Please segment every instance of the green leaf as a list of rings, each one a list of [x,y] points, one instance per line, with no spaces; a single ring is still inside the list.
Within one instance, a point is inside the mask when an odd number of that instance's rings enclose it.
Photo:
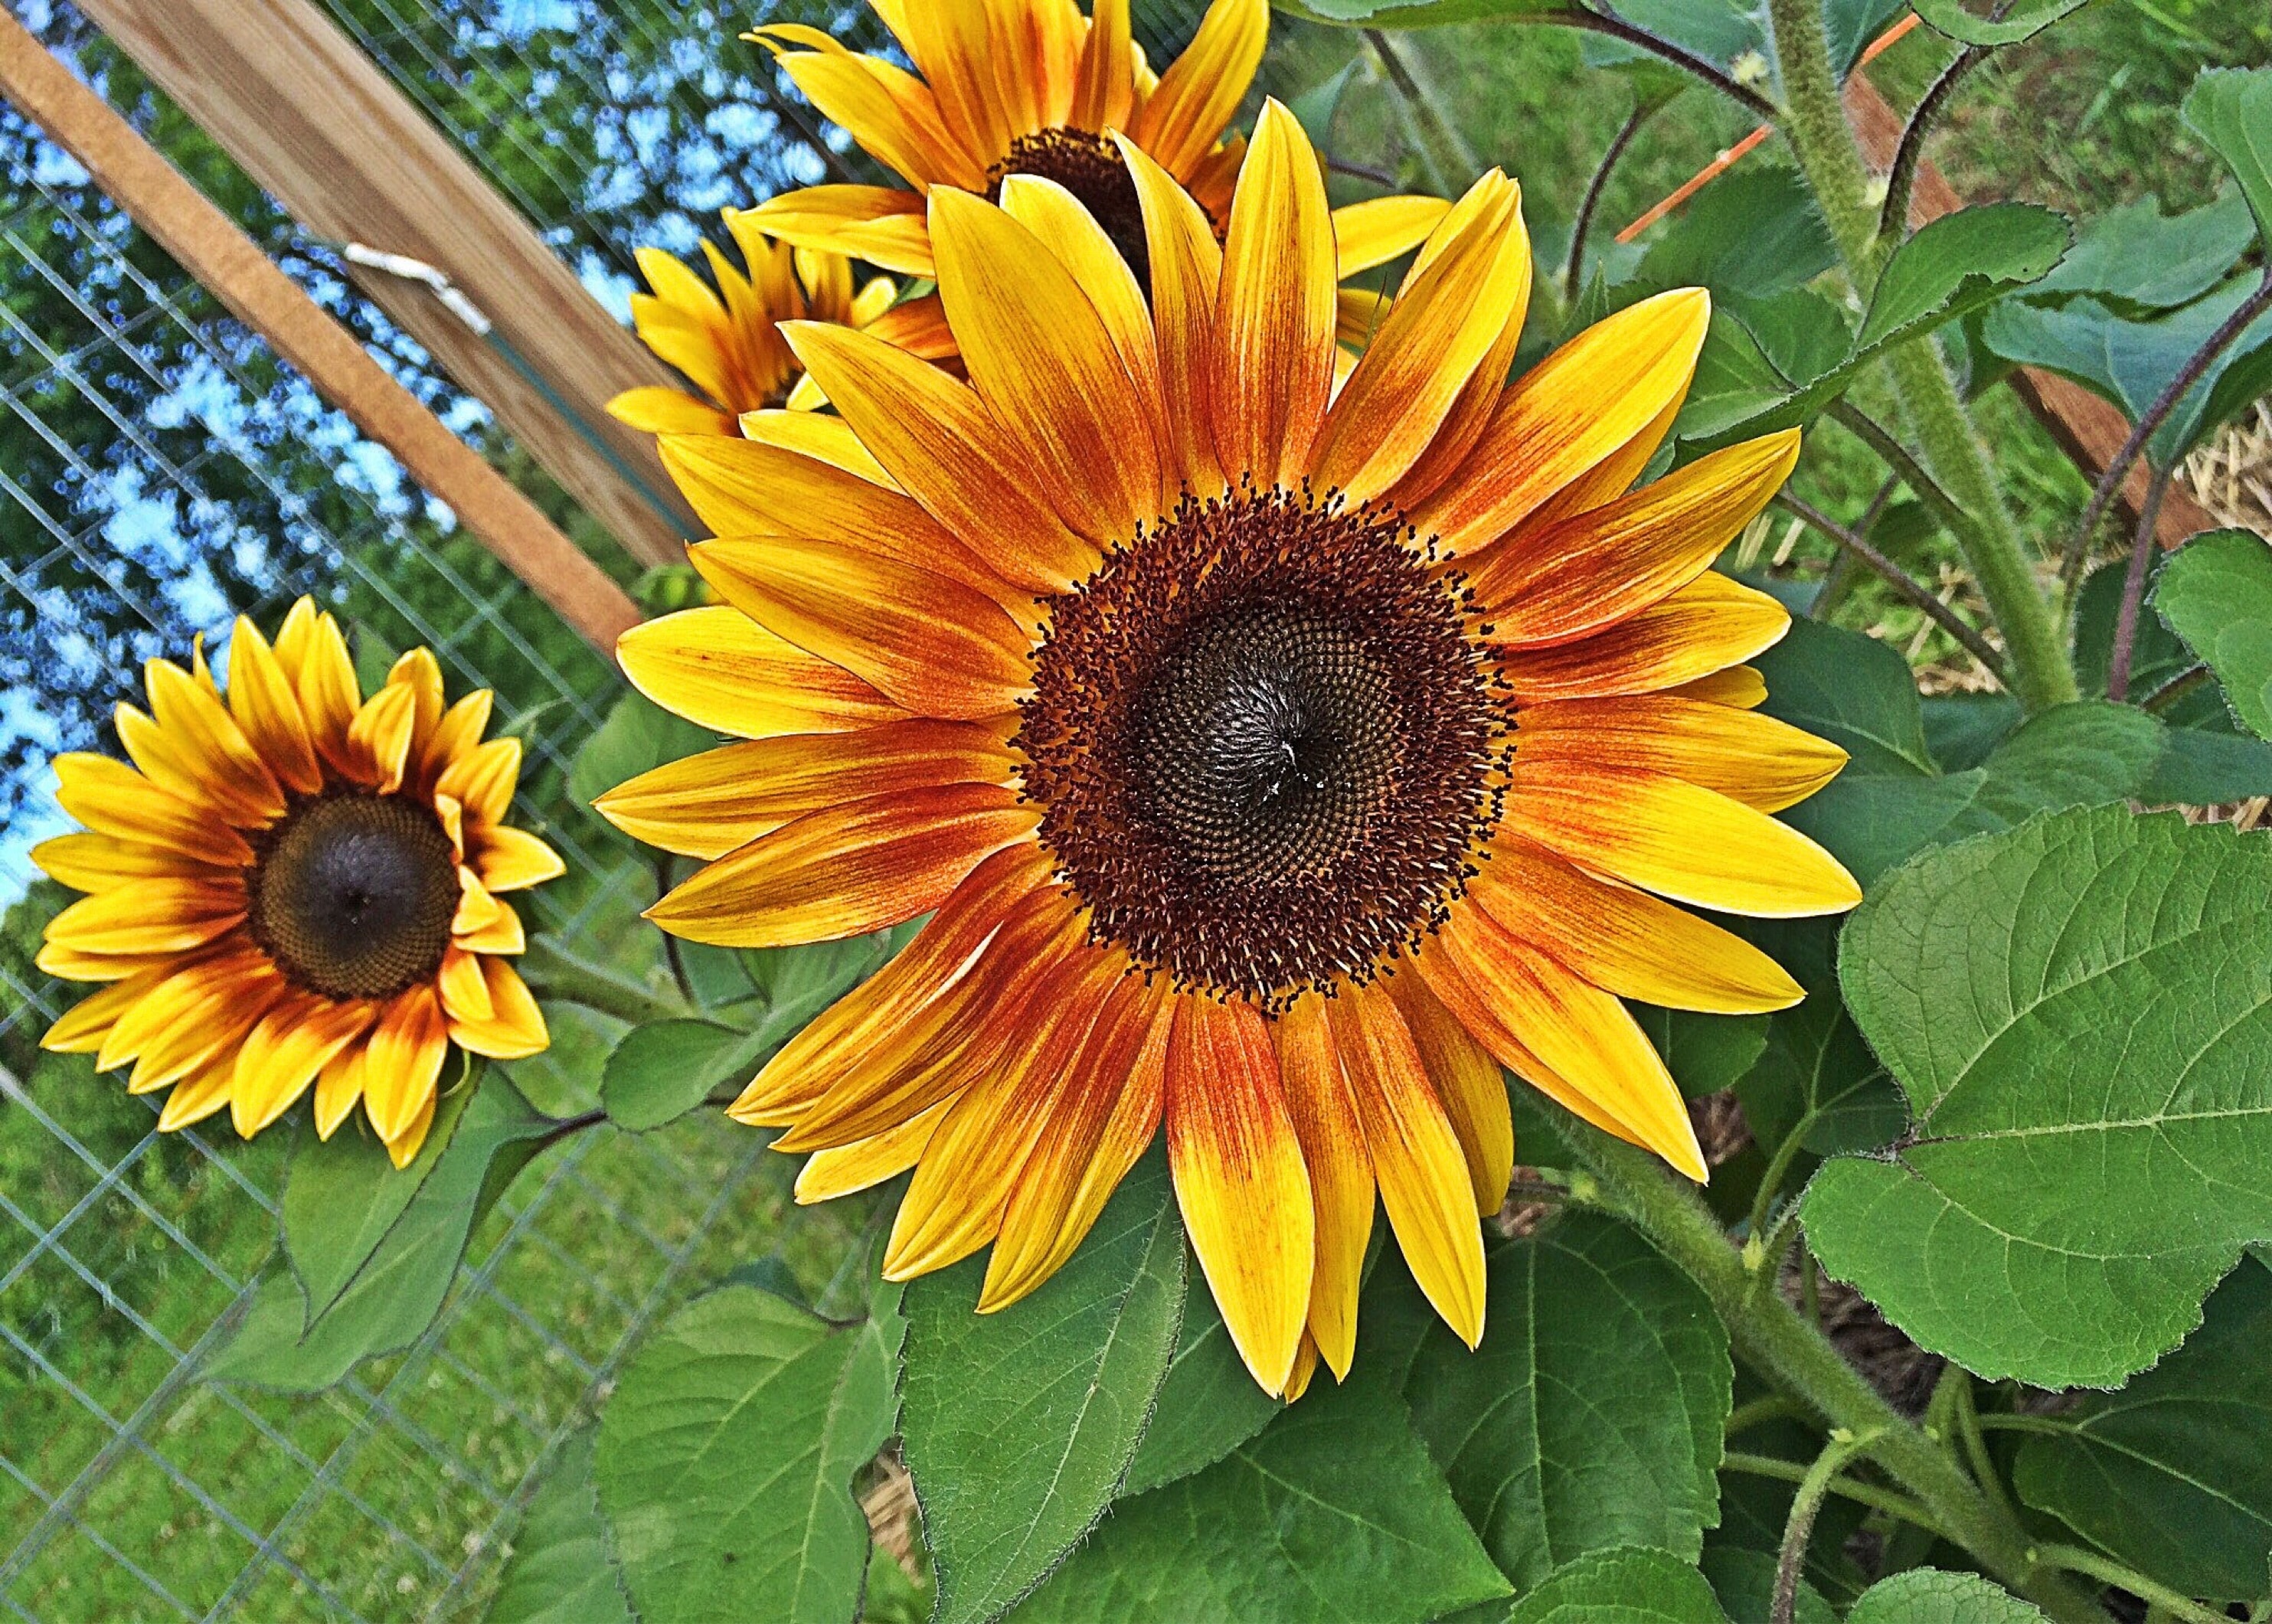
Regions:
[[[976,1257],[908,1285],[901,1431],[934,1564],[939,1624],[994,1619],[1032,1589],[1094,1525],[1118,1493],[1176,1349],[1187,1273],[1184,1238],[1162,1155],[1154,1153],[1124,1181],[1078,1253],[1031,1297],[991,1315],[975,1313],[984,1262]]]
[[[2075,1429],[2065,1436],[2028,1433],[2014,1463],[2014,1485],[2029,1505],[2058,1516],[2121,1561],[2191,1596],[2246,1601],[2263,1596],[2272,1545],[2272,1459],[2263,1448],[2272,1419],[2272,1270],[2246,1259],[2208,1299],[2202,1326],[2174,1353],[2116,1395],[2090,1398],[2055,1419]]]
[[[1925,734],[1933,756],[1942,771],[1960,771],[1981,764],[1996,745],[2016,727],[2023,715],[2018,702],[2005,693],[1959,693],[1924,698],[1923,705]],[[2103,683],[2098,689],[2085,692],[2103,692]]]
[[[2137,793],[2161,757],[2163,732],[2154,717],[2133,707],[2089,700],[2057,707],[2030,718],[2004,739],[1977,768],[1936,777],[1841,777],[1783,815],[1789,823],[1824,844],[1867,887],[1922,849],[2011,827],[2038,812],[2123,800]]]
[[[641,1616],[684,1624],[743,1624],[752,1618],[790,1624],[843,1624],[856,1610],[870,1551],[869,1528],[851,1491],[853,1475],[875,1457],[891,1429],[892,1329],[872,1320],[842,1327],[750,1286],[727,1286],[687,1305],[654,1334],[624,1371],[601,1418],[594,1466],[600,1507],[607,1520],[628,1592]]]
[[[720,737],[662,708],[634,691],[626,691],[579,752],[569,774],[569,791],[579,803],[587,804],[633,777],[670,761],[717,746]]]
[[[688,1019],[657,1022],[629,1031],[607,1060],[600,1099],[610,1119],[626,1130],[643,1131],[664,1125],[701,1104],[714,1089],[746,1072],[762,1051],[764,1037],[706,1021]]]
[[[1584,1556],[1567,1565],[1521,1598],[1509,1615],[1508,1624],[1729,1624],[1705,1575],[1684,1560],[1663,1551],[1630,1547]]]
[[[1875,1583],[1857,1599],[1847,1616],[1847,1624],[2045,1624],[2042,1612],[1977,1575],[1915,1568]]]
[[[382,1142],[354,1123],[327,1143],[318,1137],[311,1113],[297,1124],[281,1210],[282,1239],[305,1299],[307,1321],[327,1312],[368,1264],[449,1148],[466,1106],[477,1090],[461,1083],[437,1099],[433,1120],[418,1154],[407,1167],[397,1170]]]
[[[2272,252],[2272,69],[2212,69],[2201,73],[2180,108],[2185,123],[2226,162],[2238,183],[2268,252]]]
[[[547,1471],[514,1538],[497,1594],[484,1617],[486,1624],[638,1624],[620,1588],[617,1573],[608,1554],[592,1477],[594,1430],[587,1426],[566,1441]]]
[[[1719,300],[1732,296],[1760,303],[1797,289],[1837,264],[1837,251],[1805,182],[1793,168],[1773,166],[1736,171],[1698,195],[1673,230],[1649,247],[1630,282],[1617,289],[1619,300],[1628,303],[1655,292],[1685,286],[1704,286]],[[1698,12],[1693,0],[1677,0],[1677,4]],[[1846,351],[1843,327],[1835,360]],[[1745,24],[1755,32],[1756,20],[1746,16]],[[1640,22],[1629,6],[1625,14]]]
[[[2165,733],[2164,753],[2141,790],[2139,798],[2151,805],[2217,805],[2272,794],[2272,744],[2228,732],[2173,728]]]
[[[1543,21],[1578,11],[1577,0],[1270,0],[1276,9],[1305,20],[1349,26],[1394,28],[1438,26],[1485,21],[1520,19]]]
[[[1283,1407],[1257,1385],[1237,1353],[1210,1291],[1186,1293],[1177,1346],[1122,1491],[1125,1494],[1137,1494],[1207,1467],[1262,1430]]]
[[[2173,1346],[2197,1319],[2201,1299],[2249,1243],[2272,1238],[2272,1193],[2261,1173],[2272,1156],[2272,942],[2261,902],[2272,882],[2272,844],[2169,815],[2141,818],[2115,807],[2066,812],[1924,857],[1889,878],[1845,924],[1840,969],[1854,1019],[1902,1086],[1916,1124],[1889,1159],[1834,1158],[1815,1175],[1802,1209],[1810,1241],[1832,1275],[1853,1283],[1912,1339],[1983,1375],[2052,1387],[2115,1384]]]
[[[533,1111],[507,1079],[492,1070],[474,1089],[445,1149],[378,1242],[353,1269],[351,1280],[325,1309],[317,1313],[289,1270],[264,1281],[238,1330],[207,1368],[206,1376],[293,1392],[314,1391],[334,1384],[362,1358],[406,1348],[422,1334],[439,1312],[475,1224],[537,1151],[556,1124]],[[338,1260],[355,1248],[317,1249],[327,1281],[339,1273]]]
[[[2272,550],[2262,538],[2245,530],[2229,529],[2195,537],[2163,565],[2154,595],[2154,608],[2172,630],[2216,675],[2238,720],[2261,738],[2272,738]]]
[[[1123,1502],[1014,1616],[1020,1624],[1418,1624],[1509,1592],[1404,1417],[1384,1367],[1368,1368],[1362,1354],[1348,1384],[1336,1386],[1326,1372],[1303,1399],[1213,1467]]]
[[[1745,1119],[1764,1154],[1770,1156],[1795,1133],[1804,1150],[1816,1156],[1877,1148],[1896,1136],[1907,1124],[1907,1112],[1893,1080],[1863,1039],[1840,997],[1833,959],[1835,921],[1746,921],[1743,933],[1781,962],[1807,991],[1803,1002],[1769,1016],[1763,1054],[1735,1085]]]
[[[1768,1044],[1768,1018],[1764,1015],[1716,1015],[1635,1004],[1630,1009],[1687,1098],[1698,1098],[1732,1087],[1760,1059]]]
[[[1778,1563],[1775,1554],[1730,1546],[1715,1546],[1705,1551],[1700,1566],[1731,1624],[1770,1624],[1774,1586]],[[1818,1590],[1801,1580],[1797,1591],[1793,1624],[1837,1624],[1837,1613]]]
[[[1626,1226],[1596,1216],[1572,1215],[1533,1239],[1498,1246],[1488,1259],[1488,1316],[1484,1341],[1473,1353],[1446,1332],[1429,1336],[1404,1386],[1415,1426],[1501,1571],[1525,1590],[1579,1554],[1644,1544],[1695,1560],[1705,1528],[1718,1522],[1717,1471],[1733,1377],[1725,1335],[1701,1290]]]
[[[913,937],[920,920],[873,934],[797,947],[746,950],[739,955],[751,981],[766,999],[764,1029],[770,1038],[765,1053],[784,1043],[848,991],[879,969]]]
[[[2088,0],[2022,0],[2000,9],[1995,17],[1981,17],[1966,11],[1954,0],[1914,0],[1914,8],[1925,23],[1945,35],[1963,44],[1987,47],[2005,46],[2024,41],[2080,8]]]
[[[1762,672],[1769,692],[1762,712],[1808,730],[1846,750],[1851,757],[1840,777],[1929,775],[1938,770],[1926,742],[1915,678],[1897,649],[1860,633],[1803,618],[1795,620],[1782,640],[1752,662]]]
[[[2126,315],[2144,314],[2187,303],[2224,280],[2256,237],[2253,221],[2244,196],[2231,191],[2207,206],[2173,216],[2162,215],[2156,198],[2149,195],[2096,217],[2079,228],[2075,247],[2060,265],[2029,289],[2029,299],[2071,294],[2093,294]]]

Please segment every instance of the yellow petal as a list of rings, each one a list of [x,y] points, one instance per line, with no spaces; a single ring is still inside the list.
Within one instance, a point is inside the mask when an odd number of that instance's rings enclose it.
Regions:
[[[114,835],[86,832],[56,837],[33,847],[28,856],[49,877],[83,893],[105,891],[144,879],[162,878],[179,879],[216,877],[212,866],[178,851]]]
[[[893,272],[925,278],[934,275],[934,262],[922,193],[892,187],[833,184],[791,191],[739,214],[752,228],[796,245],[841,253]]]
[[[715,605],[669,614],[630,629],[619,638],[616,654],[627,679],[647,698],[699,725],[744,737],[846,730],[904,717],[908,715],[863,679],[795,646],[729,606]]]
[[[1778,812],[1813,794],[1838,774],[1848,760],[1845,751],[1793,726],[1729,703],[1685,697],[1702,685],[1692,683],[1680,691],[1624,698],[1568,700],[1525,707],[1518,715],[1517,753],[1541,767],[1550,761],[1669,773],[1766,812]],[[1764,685],[1751,668],[1738,666],[1722,675],[1737,680],[1720,688],[1738,699],[1764,700]]]
[[[1135,57],[1131,34],[1130,0],[1096,0],[1080,60],[1076,89],[1065,121],[1074,129],[1094,131],[1125,128],[1134,102]]]
[[[1136,145],[1123,137],[1117,143],[1130,170],[1143,214],[1151,281],[1151,304],[1158,344],[1166,436],[1162,447],[1165,474],[1201,498],[1215,494],[1224,484],[1210,416],[1217,369],[1214,312],[1221,284],[1222,251],[1208,219],[1191,196]]]
[[[86,953],[123,954],[183,952],[214,940],[243,922],[247,902],[241,880],[150,879],[131,886],[86,896],[61,911],[46,927],[46,940]]]
[[[1427,1073],[1457,1136],[1466,1159],[1479,1216],[1496,1214],[1505,1200],[1515,1160],[1515,1144],[1506,1086],[1499,1064],[1431,992],[1417,974],[1400,973],[1385,979],[1421,1055]]]
[[[317,1081],[313,1107],[313,1120],[321,1141],[328,1141],[361,1098],[367,1045],[353,1044],[337,1053],[321,1068]]]
[[[273,1009],[248,1036],[237,1054],[230,1098],[233,1124],[241,1137],[250,1138],[270,1124],[303,1094],[322,1067],[370,1029],[377,1012],[365,1001],[318,999],[304,1007],[288,1001]]]
[[[1417,195],[1392,195],[1341,206],[1331,213],[1336,251],[1337,280],[1343,281],[1385,264],[1418,246],[1434,231],[1452,206],[1443,198]]]
[[[1058,258],[1096,311],[1131,380],[1155,443],[1163,437],[1164,411],[1159,371],[1157,343],[1144,288],[1117,246],[1086,206],[1058,182],[1029,175],[1005,176],[998,198],[1005,213],[1028,228]]]
[[[517,784],[523,748],[518,737],[507,736],[484,742],[456,758],[437,777],[435,793],[454,797],[477,828],[500,825],[507,814]]]
[[[486,886],[492,893],[523,889],[557,877],[566,871],[560,855],[536,835],[507,826],[493,826],[481,835],[475,865]]]
[[[310,796],[322,789],[322,771],[291,678],[250,617],[238,617],[229,644],[229,710],[248,740],[284,788]]]
[[[549,1031],[541,1010],[523,979],[504,959],[485,954],[479,959],[491,1012],[485,1017],[452,1015],[447,1023],[451,1038],[470,1052],[497,1059],[519,1059],[542,1051],[549,1046]]]
[[[153,967],[105,986],[85,998],[56,1021],[41,1040],[41,1048],[57,1052],[95,1052],[116,1023],[169,974],[165,967]]]
[[[241,825],[258,824],[281,814],[285,805],[281,788],[232,715],[208,688],[170,662],[155,659],[146,665],[146,677],[158,737],[149,742],[158,749],[153,761],[136,758],[154,782],[189,800],[213,805]]]
[[[417,704],[415,691],[404,685],[386,684],[361,707],[348,728],[348,746],[352,760],[350,776],[389,795],[400,787],[415,729]]]
[[[1789,628],[1790,614],[1775,598],[1710,571],[1659,602],[1590,636],[1563,644],[1506,649],[1499,663],[1518,707],[1563,700],[1648,693],[1685,683],[1750,658],[1780,640]]]
[[[437,1096],[430,1091],[416,1112],[400,1134],[385,1141],[392,1165],[399,1171],[407,1167],[416,1157],[427,1137],[436,1113]]]
[[[430,986],[418,986],[400,996],[382,1013],[369,1039],[362,1083],[365,1102],[374,1129],[389,1143],[406,1135],[422,1110],[431,1104],[448,1044],[447,1030],[437,995]]]
[[[793,1186],[795,1200],[801,1205],[815,1204],[866,1189],[890,1179],[915,1166],[953,1101],[941,1101],[897,1126],[853,1144],[812,1152]]]
[[[1269,18],[1268,0],[1214,0],[1185,51],[1161,77],[1159,84],[1138,112],[1130,134],[1171,174],[1185,180],[1216,143],[1246,94],[1259,64],[1267,39]]]
[[[606,402],[606,410],[617,419],[640,431],[655,434],[697,434],[731,435],[737,430],[735,415],[679,390],[662,385],[645,385],[618,393]]]
[[[342,772],[352,771],[355,759],[348,746],[348,733],[361,705],[359,684],[344,637],[334,617],[325,612],[308,622],[295,678],[295,689],[311,742],[319,756]]]
[[[1346,1377],[1355,1354],[1359,1289],[1373,1220],[1376,1188],[1362,1124],[1328,1021],[1325,997],[1309,994],[1297,1000],[1272,1027],[1282,1089],[1311,1186],[1315,1228],[1315,1260],[1306,1323],[1308,1336],[1339,1379]]]
[[[742,414],[739,423],[741,435],[751,441],[780,447],[832,465],[889,490],[899,486],[844,417],[807,409],[768,409]]]

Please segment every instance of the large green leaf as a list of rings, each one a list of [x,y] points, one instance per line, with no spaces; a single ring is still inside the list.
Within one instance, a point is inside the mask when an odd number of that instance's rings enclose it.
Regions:
[[[1120,1503],[1095,1533],[1013,1615],[1018,1624],[1419,1624],[1508,1593],[1506,1580],[1492,1565],[1405,1417],[1385,1366],[1368,1367],[1362,1354],[1348,1384],[1336,1387],[1322,1371],[1312,1390],[1265,1429],[1209,1469]]]
[[[2264,1595],[2272,1535],[2272,1270],[2246,1259],[2208,1300],[2202,1324],[2179,1351],[2114,1395],[2089,1398],[2056,1420],[2074,1429],[2065,1435],[2028,1434],[2014,1463],[2014,1483],[2027,1503],[2057,1515],[2116,1558],[2190,1596],[2244,1600]]]
[[[995,1314],[975,1313],[984,1262],[975,1258],[908,1286],[901,1431],[933,1560],[941,1624],[995,1618],[1032,1589],[1094,1525],[1118,1493],[1176,1349],[1186,1280],[1185,1241],[1162,1155],[1147,1156],[1124,1182],[1075,1256],[1032,1296]]]
[[[1869,1048],[1846,1010],[1837,984],[1833,947],[1837,927],[1834,920],[1745,921],[1744,933],[1782,964],[1807,991],[1803,1002],[1770,1016],[1760,1059],[1734,1084],[1748,1127],[1770,1157],[1795,1134],[1804,1150],[1816,1156],[1877,1148],[1896,1136],[1907,1124],[1907,1113],[1893,1080]]]
[[[1993,16],[1977,15],[1963,9],[1957,0],[1914,0],[1914,6],[1920,18],[1942,34],[1964,44],[1991,48],[2022,41],[2080,8],[2088,0],[2024,0],[1995,8]]]
[[[1683,413],[1678,431],[1700,449],[1709,449],[1804,423],[1844,393],[1854,379],[1891,349],[2000,300],[2014,290],[2040,280],[2058,264],[2070,244],[2071,232],[2064,217],[2032,204],[1999,203],[1963,209],[1934,221],[1899,246],[1881,273],[1861,326],[1842,359],[1812,376],[1790,375],[1771,360],[1778,348],[1771,344],[1760,353],[1782,381],[1773,398],[1745,414],[1736,410],[1743,396],[1731,389],[1704,410]],[[1729,356],[1719,363],[1756,389],[1760,382],[1749,357]]]
[[[2030,718],[1998,745],[1978,767],[1939,776],[1842,776],[1784,814],[1786,820],[1830,849],[1866,887],[1925,847],[2011,827],[2038,812],[2122,800],[2138,792],[2162,755],[2163,730],[2152,716],[2132,707],[2091,700],[2058,707]]]
[[[1122,1491],[1129,1495],[1140,1493],[1208,1467],[1263,1429],[1283,1406],[1256,1383],[1237,1352],[1210,1291],[1201,1291],[1186,1294],[1177,1346]]]
[[[1685,1560],[1663,1551],[1630,1547],[1581,1557],[1522,1597],[1510,1613],[1507,1624],[1728,1624],[1727,1617],[1704,1575]]]
[[[486,1624],[638,1624],[620,1588],[617,1572],[607,1553],[593,1478],[594,1430],[587,1426],[564,1443],[550,1466],[514,1538],[497,1594],[484,1617]]]
[[[2196,537],[2164,565],[2154,593],[2154,607],[2170,627],[2214,672],[2238,720],[2261,738],[2272,739],[2272,550],[2262,538],[2245,530],[2231,529]]]
[[[2228,164],[2247,200],[2268,251],[2272,253],[2272,69],[2214,69],[2201,73],[2180,109],[2185,122]]]
[[[746,1074],[760,1050],[754,1035],[705,1020],[687,1019],[657,1022],[629,1031],[609,1058],[603,1074],[600,1099],[610,1119],[624,1128],[640,1132],[663,1125],[701,1104],[714,1089]]]
[[[629,1594],[642,1617],[684,1624],[744,1624],[755,1618],[786,1624],[845,1624],[858,1605],[871,1543],[866,1522],[852,1493],[852,1476],[875,1456],[890,1432],[894,1323],[872,1319],[841,1326],[751,1286],[726,1286],[686,1306],[652,1336],[625,1370],[601,1418],[594,1468],[598,1493]]]
[[[2059,266],[2029,289],[2029,298],[2071,294],[2093,294],[2127,314],[2142,314],[2188,303],[2223,281],[2256,237],[2254,224],[2245,198],[2236,190],[2200,208],[2166,218],[2151,194],[2110,211],[2080,228],[2075,246]]]
[[[1916,1568],[1882,1581],[1865,1591],[1848,1613],[1848,1624],[2045,1624],[2042,1612],[1977,1575]]]
[[[1841,777],[1924,775],[1938,770],[1925,739],[1921,707],[1913,675],[1900,652],[1874,639],[1812,619],[1796,618],[1783,639],[1752,662],[1763,673],[1768,692],[1762,712],[1815,734],[1848,751],[1850,759]]]
[[[1686,1097],[1698,1098],[1731,1087],[1758,1062],[1768,1044],[1768,1017],[1761,1015],[1716,1015],[1635,1004],[1631,1010]]]
[[[1524,1590],[1581,1553],[1640,1544],[1696,1558],[1704,1529],[1719,1520],[1716,1475],[1733,1378],[1725,1334],[1700,1289],[1626,1227],[1601,1217],[1573,1216],[1535,1238],[1497,1247],[1488,1261],[1488,1316],[1484,1341],[1473,1353],[1446,1333],[1431,1335],[1421,1349],[1404,1388],[1415,1426],[1501,1570]]]
[[[627,691],[580,749],[570,771],[569,791],[579,801],[587,804],[630,779],[663,764],[718,745],[718,736],[660,707],[636,692]]]
[[[1916,1121],[1907,1141],[1887,1159],[1835,1158],[1820,1170],[1804,1198],[1807,1234],[1829,1272],[1857,1287],[1911,1338],[1984,1375],[2052,1387],[2115,1384],[2173,1346],[2197,1319],[2201,1299],[2249,1243],[2272,1238],[2272,935],[2262,901],[2272,883],[2272,846],[2231,831],[2112,807],[2067,812],[1924,856],[1889,878],[1845,925],[1841,972],[1854,1018],[1903,1087]]]
[[[333,1249],[312,1244],[304,1231],[300,1246],[321,1261],[318,1277],[330,1283],[346,1276],[346,1283],[328,1306],[318,1311],[291,1271],[278,1272],[262,1283],[240,1328],[207,1368],[207,1376],[289,1391],[313,1391],[338,1382],[361,1358],[406,1348],[427,1330],[445,1298],[473,1227],[557,1125],[535,1112],[504,1077],[491,1070],[460,1109],[448,1142],[379,1239],[348,1269],[341,1261],[362,1246],[362,1215],[355,1218],[356,1240]]]
[[[1790,167],[1771,166],[1733,172],[1699,195],[1673,230],[1648,248],[1630,281],[1615,290],[1619,302],[1629,303],[1661,290],[1686,286],[1706,286],[1718,301],[1731,296],[1760,301],[1802,286],[1837,264],[1837,251],[1803,177]]]

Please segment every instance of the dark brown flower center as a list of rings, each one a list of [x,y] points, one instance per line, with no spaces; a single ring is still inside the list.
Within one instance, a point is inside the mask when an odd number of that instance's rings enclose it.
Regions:
[[[1508,716],[1486,648],[1471,638],[1460,582],[1439,576],[1401,517],[1282,490],[1248,490],[1218,500],[1185,499],[1167,522],[1114,552],[1088,580],[1055,605],[1018,734],[1027,792],[1043,807],[1042,837],[1092,915],[1093,932],[1181,984],[1273,1005],[1342,977],[1362,979],[1440,924],[1473,871],[1470,855],[1498,821]]]
[[[1058,128],[1020,137],[989,172],[989,198],[998,201],[1002,180],[1013,173],[1037,176],[1062,185],[1089,211],[1130,266],[1147,298],[1150,291],[1148,250],[1140,198],[1122,153],[1111,140],[1087,131]]]
[[[258,842],[256,862],[248,873],[249,926],[253,938],[290,981],[331,998],[387,998],[433,977],[449,943],[460,890],[452,842],[433,811],[404,797],[338,791],[301,803]]]

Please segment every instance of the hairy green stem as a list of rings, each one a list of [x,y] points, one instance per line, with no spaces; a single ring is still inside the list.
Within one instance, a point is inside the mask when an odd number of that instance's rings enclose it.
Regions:
[[[1871,1458],[1924,1508],[1934,1524],[2006,1583],[2034,1601],[2059,1624],[2106,1624],[2106,1616],[2092,1598],[2040,1557],[2023,1530],[1999,1509],[1948,1450],[1894,1410],[1779,1293],[1772,1263],[1747,1267],[1707,1206],[1649,1155],[1564,1115],[1560,1125],[1575,1156],[1594,1174],[1610,1204],[1646,1233],[1664,1254],[1691,1275],[1706,1291],[1728,1328],[1735,1351],[1753,1368],[1850,1437],[1872,1437]]]
[[[2041,1547],[2039,1556],[2050,1565],[2123,1589],[2186,1624],[2230,1624],[2230,1615],[2186,1598],[2144,1575],[2080,1546],[2050,1545]]]
[[[2023,540],[2005,503],[1992,468],[1935,342],[1921,339],[1895,347],[1886,360],[1932,472],[1970,521],[1956,533],[1959,543],[2004,636],[2010,655],[2014,694],[2030,712],[2080,697],[2074,670],[2050,602],[2035,580]],[[1782,124],[1859,295],[1869,296],[1892,244],[1878,236],[1878,215],[1868,201],[1868,176],[1842,107],[1818,0],[1770,0],[1770,16],[1788,111]]]
[[[1905,1496],[1847,1478],[1835,1478],[1829,1485],[1828,1493],[1910,1523],[1943,1538],[1947,1537],[1923,1508]],[[1807,1469],[1799,1463],[1773,1456],[1729,1451],[1722,1456],[1722,1470],[1797,1484],[1804,1479]]]
[[[1882,1429],[1858,1435],[1835,1430],[1812,1464],[1806,1469],[1795,1493],[1778,1555],[1769,1612],[1769,1624],[1793,1624],[1797,1590],[1806,1551],[1820,1509],[1839,1473],[1849,1461],[1863,1454],[1885,1435]]]
[[[694,1013],[691,1005],[653,990],[612,969],[584,961],[552,941],[532,938],[519,969],[540,999],[565,1000],[636,1025],[663,1020],[684,1018]]]

